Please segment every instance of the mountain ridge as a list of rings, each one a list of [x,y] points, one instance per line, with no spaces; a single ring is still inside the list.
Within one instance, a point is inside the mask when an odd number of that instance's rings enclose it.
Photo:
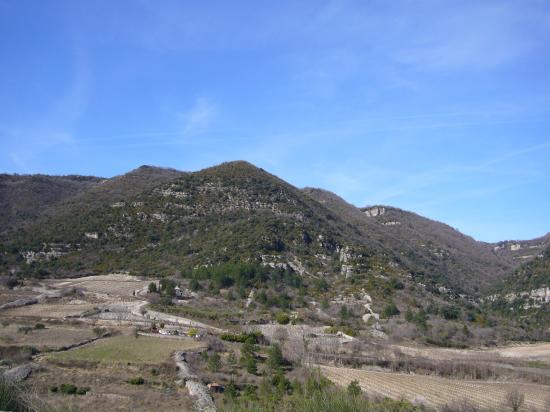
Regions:
[[[350,276],[372,270],[377,265],[388,269],[392,266],[435,288],[443,286],[461,293],[479,293],[527,260],[497,249],[509,241],[492,244],[478,241],[445,224],[395,207],[380,205],[358,208],[332,192],[314,188],[297,188],[274,175],[246,161],[233,161],[191,172],[146,165],[140,166],[124,174],[105,179],[92,177],[82,178],[87,184],[48,204],[21,227],[10,227],[16,246],[4,236],[3,247],[19,248],[19,253],[53,253],[70,270],[75,270],[80,257],[100,271],[111,269],[123,270],[125,263],[132,262],[132,270],[175,270],[183,265],[205,264],[235,258],[272,260],[267,264],[293,264],[316,276],[320,273],[343,274]],[[73,245],[57,253],[47,248],[59,242]],[[33,261],[34,266],[55,266],[55,261]],[[3,261],[4,271],[17,260],[15,256]],[[536,240],[521,241],[527,246],[539,245]],[[124,249],[131,257],[126,261],[119,256]],[[9,201],[9,193],[4,189],[3,202]],[[542,238],[541,246],[550,241],[548,236]],[[91,259],[94,254],[108,257]],[[29,225],[33,227],[33,234],[29,236]],[[11,177],[25,182],[27,178]],[[20,249],[29,245],[29,250]]]

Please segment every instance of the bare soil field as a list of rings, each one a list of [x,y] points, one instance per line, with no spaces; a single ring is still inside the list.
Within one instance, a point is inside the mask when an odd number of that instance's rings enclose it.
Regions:
[[[5,318],[25,318],[48,319],[63,319],[69,317],[77,317],[81,316],[86,312],[94,309],[95,304],[84,302],[78,302],[76,303],[42,303],[3,310],[0,315]]]
[[[55,288],[77,288],[94,293],[117,296],[123,298],[131,298],[141,290],[147,287],[153,280],[150,279],[142,280],[133,276],[118,274],[91,276],[86,277],[53,281],[48,284]]]
[[[166,339],[159,337],[141,336],[137,337],[125,335],[121,335],[113,337],[99,340],[84,346],[73,349],[67,351],[54,353],[47,355],[48,359],[63,361],[86,361],[108,363],[154,364],[168,360],[175,351],[184,351],[201,349],[205,344],[192,338]]]
[[[66,325],[48,325],[43,329],[32,329],[25,332],[22,328],[28,327],[32,328],[33,325],[12,324],[0,328],[0,345],[29,346],[33,346],[42,351],[46,350],[55,350],[66,347],[95,338],[96,336],[91,327],[74,327]]]
[[[525,394],[525,406],[541,411],[545,411],[545,403],[550,396],[550,386],[536,384],[480,381],[470,381],[444,378],[432,376],[413,375],[324,366],[320,366],[321,372],[336,384],[346,386],[353,380],[357,380],[363,390],[370,394],[399,399],[404,398],[411,401],[420,401],[432,407],[438,407],[450,402],[468,399],[483,407],[501,410],[507,393],[512,390],[516,389]]]

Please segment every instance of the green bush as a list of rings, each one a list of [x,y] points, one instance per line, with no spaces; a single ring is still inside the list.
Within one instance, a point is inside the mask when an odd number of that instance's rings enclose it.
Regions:
[[[358,381],[356,380],[352,380],[354,381],[351,381],[347,388],[347,394],[353,397],[359,396],[361,393],[361,388]]]
[[[354,337],[358,335],[357,331],[356,331],[352,328],[348,326],[329,326],[324,329],[324,333],[331,334],[337,334],[338,332],[342,332],[347,335],[352,336]]]
[[[219,339],[231,342],[243,343],[251,339],[254,343],[258,343],[260,338],[263,336],[261,332],[257,331],[253,331],[255,332],[247,333],[236,334],[230,333],[222,333]]]
[[[239,289],[244,289],[252,287],[259,284],[264,284],[269,281],[276,282],[293,287],[300,287],[302,280],[295,272],[290,269],[271,268],[262,265],[256,262],[226,262],[212,266],[203,266],[191,271],[183,271],[181,276],[197,280],[210,280],[213,290],[217,290],[230,287],[234,285]]]
[[[101,337],[108,331],[105,328],[101,327],[97,326],[99,327],[94,327],[93,330],[94,334],[99,337]]]
[[[287,313],[283,312],[280,312],[276,314],[275,319],[277,322],[278,323],[284,325],[288,324],[290,321],[290,317]]]
[[[197,279],[193,278],[190,282],[189,287],[191,291],[196,292],[201,289],[201,286]]]
[[[64,394],[76,394],[77,392],[77,388],[75,385],[71,384],[64,384],[66,383],[59,385],[59,391]]]
[[[393,278],[390,281],[391,286],[395,289],[397,290],[401,290],[404,289],[405,285],[400,280]]]
[[[448,306],[444,306],[441,310],[441,312],[443,316],[446,320],[455,320],[459,318],[460,313],[460,309],[457,307],[453,305],[446,305]]]
[[[237,359],[235,353],[232,351],[230,351],[227,357],[227,361],[226,359],[228,365],[233,366],[237,363]]]
[[[243,398],[249,400],[253,401],[258,400],[257,392],[257,388],[254,385],[248,384],[247,385],[246,384],[242,393]]]
[[[88,387],[79,387],[76,392],[77,395],[84,395],[91,389]]]
[[[383,317],[388,318],[398,315],[400,312],[394,302],[390,302],[384,309],[382,313]]]
[[[419,328],[423,330],[427,330],[427,320],[428,318],[426,312],[422,309],[420,309],[413,317],[413,323],[415,323]]]
[[[50,392],[54,393],[58,393],[59,392],[66,395],[85,395],[91,389],[88,387],[76,387],[75,385],[69,384],[62,384],[59,386],[54,386],[50,387]]]
[[[336,387],[319,373],[313,373],[303,385],[298,382],[291,383],[280,371],[270,378],[264,378],[258,389],[256,396],[252,395],[253,390],[251,387],[249,397],[247,389],[239,396],[239,392],[233,383],[227,384],[223,407],[219,409],[224,412],[275,412],[279,411],[292,412],[410,412],[426,410],[422,407],[416,407],[406,401],[397,401],[386,398],[382,399],[370,400],[362,395],[359,385],[355,382],[349,386],[353,389],[344,390]]]
[[[268,355],[267,364],[270,369],[274,371],[280,370],[283,365],[284,365],[285,361],[283,357],[281,349],[276,345],[270,347],[268,351]]]
[[[221,369],[222,365],[221,360],[219,355],[216,351],[212,356],[209,357],[207,365],[209,370],[212,372],[217,372]]]
[[[248,358],[247,356],[245,363],[247,372],[251,374],[256,374],[257,372],[257,363],[254,357],[249,356]]]
[[[228,400],[233,400],[238,397],[238,392],[236,386],[232,380],[225,388],[224,394],[224,398]]]
[[[348,309],[345,305],[340,308],[340,317],[342,321],[344,321],[350,318],[353,314],[353,312]]]
[[[129,383],[133,385],[141,385],[145,383],[145,381],[143,377],[139,376],[140,377],[135,377],[128,380],[128,384]]]
[[[342,332],[347,335],[354,337],[355,337],[358,335],[357,331],[350,327],[346,326],[342,328]]]

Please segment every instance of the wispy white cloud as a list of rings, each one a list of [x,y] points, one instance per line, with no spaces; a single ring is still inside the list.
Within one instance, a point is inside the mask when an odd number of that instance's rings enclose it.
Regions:
[[[550,148],[550,140],[545,142],[538,144],[525,147],[505,153],[501,155],[489,160],[482,165],[484,166],[493,166],[498,164],[529,153],[536,152]]]
[[[377,87],[409,89],[415,91],[421,88],[421,81],[417,77],[417,71],[431,72],[491,70],[519,60],[548,46],[545,39],[550,37],[549,13],[543,2],[522,3],[501,1],[475,2],[444,2],[427,0],[411,2],[363,2],[333,1],[313,13],[303,28],[291,27],[286,29],[303,42],[301,49],[289,54],[287,58],[290,69],[294,71],[296,80],[302,86],[331,95],[360,73],[365,85],[355,83],[355,87],[365,87],[363,93],[369,93],[368,83],[375,83]]]
[[[215,120],[218,113],[218,106],[208,99],[204,97],[198,97],[190,109],[182,113],[177,114],[178,119],[182,122],[182,134],[187,137],[202,134],[209,130]]]
[[[410,40],[405,47],[399,47],[394,55],[397,61],[429,69],[461,69],[490,68],[517,58],[530,51],[540,42],[532,33],[530,28],[541,28],[541,16],[523,4],[510,2],[483,2],[469,3],[465,2],[457,6],[442,5],[434,8],[435,13],[426,16],[430,21],[425,20],[410,32]]]
[[[389,203],[405,195],[409,196],[423,192],[440,185],[445,185],[449,187],[464,187],[464,181],[478,182],[482,186],[478,188],[468,187],[460,192],[455,192],[446,195],[442,194],[438,195],[431,194],[430,204],[442,203],[449,201],[482,196],[485,193],[489,195],[523,183],[525,179],[532,177],[540,177],[536,169],[526,166],[510,170],[499,168],[498,165],[533,152],[550,149],[550,142],[543,143],[512,150],[485,160],[472,164],[465,163],[461,164],[453,164],[443,167],[423,170],[417,173],[408,173],[401,171],[391,179],[397,182],[377,190],[371,191],[368,195],[367,203]],[[490,180],[490,186],[484,186],[482,176],[497,176],[505,179],[505,184],[494,184],[494,178]]]

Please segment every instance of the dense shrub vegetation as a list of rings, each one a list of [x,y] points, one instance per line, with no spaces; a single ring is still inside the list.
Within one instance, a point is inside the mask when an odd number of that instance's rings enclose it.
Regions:
[[[258,343],[261,337],[262,337],[262,333],[257,331],[253,331],[255,332],[245,333],[236,334],[230,333],[223,333],[220,335],[220,339],[225,341],[232,342],[244,343],[246,341],[251,341],[254,343]]]
[[[50,391],[53,393],[59,393],[67,395],[84,395],[91,389],[88,387],[78,387],[72,384],[66,383],[64,383],[58,386],[54,386],[50,387]]]
[[[0,374],[0,411],[25,412],[29,412],[38,410],[42,406],[40,402],[32,396],[31,392],[22,384],[9,381]]]
[[[182,272],[183,277],[195,280],[209,280],[212,289],[219,289],[234,286],[238,289],[268,284],[275,285],[283,285],[295,288],[299,288],[302,284],[302,279],[290,269],[273,268],[256,263],[240,262],[228,262],[217,265],[204,267]]]
[[[226,389],[225,404],[221,411],[230,412],[259,411],[274,412],[399,412],[410,412],[423,410],[406,401],[395,401],[390,399],[370,400],[362,394],[359,387],[354,385],[346,389],[337,388],[329,381],[318,374],[314,372],[303,385],[297,381],[289,381],[282,375],[275,375],[271,378],[264,379],[257,390],[248,386],[237,388],[233,385]]]

